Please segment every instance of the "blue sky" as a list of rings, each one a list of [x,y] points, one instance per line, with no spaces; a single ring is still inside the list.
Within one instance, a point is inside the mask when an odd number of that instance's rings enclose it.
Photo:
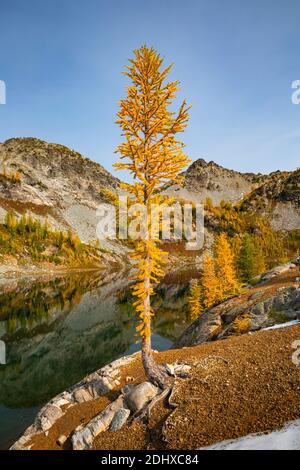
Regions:
[[[145,43],[152,45],[165,57],[167,63],[174,62],[172,78],[181,80],[180,100],[185,97],[193,105],[189,126],[183,136],[189,156],[194,160],[201,157],[240,171],[270,172],[279,169],[293,169],[300,166],[300,107],[291,103],[291,83],[300,78],[299,39],[300,2],[296,0],[122,0],[25,0],[1,0],[0,55],[0,79],[7,83],[7,105],[0,105],[0,142],[15,136],[31,136],[66,145],[79,151],[114,172],[111,167],[116,158],[113,152],[120,139],[120,130],[114,123],[118,100],[123,96],[127,82],[121,71],[134,49]]]

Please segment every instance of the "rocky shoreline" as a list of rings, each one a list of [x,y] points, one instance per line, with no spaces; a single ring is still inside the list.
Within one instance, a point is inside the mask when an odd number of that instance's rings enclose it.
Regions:
[[[222,339],[232,335],[252,332],[279,324],[294,320],[300,320],[300,256],[294,260],[259,276],[255,280],[255,286],[249,286],[238,296],[207,310],[188,327],[174,344],[174,348],[179,348],[201,344],[208,341]]]
[[[153,409],[149,420],[143,421],[133,419],[140,408],[157,394],[157,389],[145,380],[139,353],[119,359],[90,375],[70,389],[58,395],[44,407],[22,437],[12,446],[12,450],[64,450],[101,449],[105,450],[154,449],[196,449],[258,433],[269,433],[283,428],[285,424],[300,419],[299,368],[292,360],[293,344],[299,337],[299,326],[292,323],[282,328],[257,332],[206,343],[198,346],[167,351],[155,354],[157,362],[172,367],[188,368],[188,379],[176,379],[174,388],[169,399],[159,401]]]
[[[130,356],[126,356],[116,360],[93,373],[87,376],[81,381],[76,384],[72,387],[56,396],[40,410],[34,422],[14,444],[10,450],[30,450],[30,441],[33,437],[42,432],[47,433],[57,420],[63,416],[69,408],[77,404],[93,400],[110,392],[118,388],[120,384],[118,377],[120,373],[120,368],[129,364],[135,359],[137,353]],[[116,411],[121,408],[117,408]]]
[[[121,385],[120,378],[121,369],[133,363],[141,353],[137,352],[131,355],[122,357],[87,376],[81,381],[52,399],[42,408],[35,418],[34,422],[14,444],[9,450],[30,450],[32,446],[31,442],[34,437],[42,433],[46,436],[54,424],[66,414],[70,407],[95,400],[119,389]],[[71,441],[73,450],[88,450],[92,448],[94,440],[100,433],[105,431],[116,432],[125,425],[129,417],[137,415],[145,406],[151,400],[159,394],[160,390],[148,381],[138,384],[126,384],[117,398],[108,405],[105,409],[86,424],[77,426],[73,433]],[[168,365],[170,374],[176,376],[176,374],[189,371],[191,367],[185,364]],[[67,436],[62,435],[57,438],[57,444],[61,446],[67,441]]]

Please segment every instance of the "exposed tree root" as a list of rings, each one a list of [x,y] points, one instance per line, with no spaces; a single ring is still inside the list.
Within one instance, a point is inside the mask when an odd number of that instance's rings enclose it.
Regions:
[[[177,407],[177,404],[173,403],[171,398],[174,390],[176,386],[176,378],[186,379],[190,378],[190,374],[185,373],[181,372],[173,376],[169,376],[169,381],[170,385],[162,389],[161,393],[155,397],[141,410],[133,417],[133,422],[142,420],[146,417],[149,422],[153,408],[161,401],[168,397],[169,397],[169,402],[168,400],[169,405],[173,407]]]
[[[150,419],[152,410],[153,410],[154,406],[162,400],[166,398],[171,392],[173,387],[168,387],[170,388],[165,388],[161,393],[154,398],[141,410],[135,416],[134,415],[133,422],[142,420],[145,418]]]
[[[184,379],[188,379],[192,377],[188,372],[180,371],[176,372],[175,370],[170,369],[170,366],[168,365],[163,366],[155,364],[156,380],[154,381],[150,380],[157,386],[158,386],[157,376],[159,376],[160,388],[161,392],[149,402],[149,403],[133,416],[133,422],[139,421],[145,418],[149,421],[153,409],[156,404],[168,397],[169,397],[169,406],[175,407],[178,405],[173,404],[171,399],[176,383],[176,378]]]

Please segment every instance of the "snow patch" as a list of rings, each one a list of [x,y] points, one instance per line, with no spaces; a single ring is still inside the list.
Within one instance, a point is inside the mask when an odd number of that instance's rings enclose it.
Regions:
[[[294,320],[279,324],[278,324],[268,327],[267,327],[263,329],[264,331],[271,330],[279,329],[295,325],[300,323],[300,321],[298,320]]]
[[[256,434],[252,434],[239,439],[223,441],[201,449],[199,450],[300,450],[300,420],[288,422],[282,429],[266,434],[260,433]]]

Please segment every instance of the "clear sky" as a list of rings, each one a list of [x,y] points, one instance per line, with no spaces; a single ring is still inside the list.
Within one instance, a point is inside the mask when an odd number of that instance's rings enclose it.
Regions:
[[[172,78],[181,80],[180,98],[185,98],[193,105],[189,127],[182,137],[186,143],[189,156],[194,160],[201,157],[240,171],[268,172],[279,169],[293,169],[300,166],[300,107],[291,103],[292,82],[300,78],[300,0],[50,0],[0,0],[0,79],[7,83],[7,105],[0,105],[0,141],[19,136],[31,136],[66,145],[97,161],[110,170],[116,158],[113,152],[120,139],[120,130],[114,123],[118,100],[123,96],[127,82],[121,71],[134,49],[145,43],[153,46],[165,57],[166,63],[174,62]]]

